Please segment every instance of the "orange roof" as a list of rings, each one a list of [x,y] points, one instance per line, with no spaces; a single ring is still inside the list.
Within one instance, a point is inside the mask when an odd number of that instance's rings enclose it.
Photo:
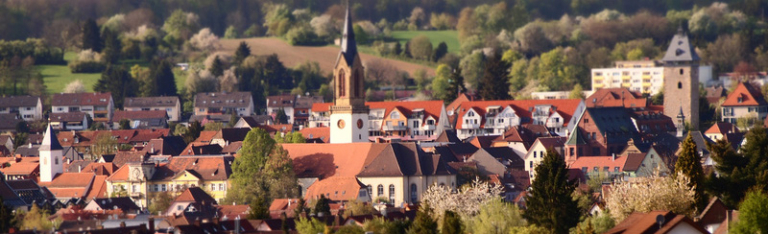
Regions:
[[[19,163],[14,163],[10,164],[10,166],[4,168],[0,168],[0,172],[1,172],[6,175],[30,175],[34,173],[39,171],[39,163],[35,162],[36,163],[21,162]],[[13,159],[13,156],[9,158]]]
[[[107,197],[107,195],[106,180],[108,176],[104,175],[99,175],[95,176],[93,184],[90,189],[86,197],[89,201],[95,198],[100,198]]]
[[[463,116],[471,109],[473,110],[482,117],[486,114],[486,108],[493,106],[498,106],[502,108],[510,107],[514,110],[516,115],[524,119],[532,119],[532,109],[539,105],[552,105],[555,111],[550,111],[550,113],[555,112],[559,113],[563,118],[564,125],[565,127],[576,111],[576,109],[582,101],[581,99],[556,99],[554,100],[509,100],[487,101],[475,101],[465,102],[456,112],[458,119],[456,122],[456,128],[459,129],[463,127]],[[484,124],[486,118],[482,118],[481,128]]]
[[[347,144],[335,144],[334,147],[330,147],[326,144],[283,144],[282,147],[288,151],[289,155],[293,160],[293,164],[294,170],[299,177],[303,175],[310,176],[317,176],[322,178],[326,178],[334,176],[349,177],[353,177],[360,173],[369,157],[371,158],[376,157],[369,155],[375,145],[387,145],[385,144],[363,143],[349,143]]]
[[[201,131],[199,137],[193,142],[200,142],[207,143],[211,142],[213,138],[218,132],[219,131]]]
[[[768,105],[768,104],[759,89],[748,83],[739,83],[736,89],[731,92],[721,106],[749,106]]]
[[[700,233],[710,233],[690,219],[682,215],[675,214],[669,211],[652,211],[647,213],[633,213],[626,218],[621,223],[604,233],[611,234],[618,234],[663,233],[668,233],[675,227],[682,223],[687,223]],[[660,226],[657,222],[657,216],[663,216],[666,221]]]
[[[94,174],[80,173],[62,173],[57,176],[50,182],[44,185],[49,188],[79,188],[86,189],[91,183],[95,176]],[[44,184],[40,182],[41,186]]]
[[[48,188],[48,189],[54,197],[59,198],[68,198],[83,197],[87,194],[86,188],[82,187],[84,188]]]
[[[463,105],[463,103],[470,101],[472,101],[471,100],[467,94],[463,93],[460,93],[457,98],[451,102],[447,107],[446,105],[446,110],[454,110],[458,108]]]
[[[588,172],[592,172],[594,169],[594,167],[598,167],[598,169],[602,171],[604,167],[609,167],[609,171],[613,171],[615,167],[619,167],[622,172],[624,167],[626,163],[628,157],[616,157],[614,160],[612,156],[584,156],[576,159],[576,161],[569,165],[569,168],[574,169],[581,169],[586,167]]]
[[[357,199],[360,190],[366,187],[354,177],[338,176],[321,180],[320,180],[312,184],[307,190],[305,197],[306,200],[316,199],[323,195],[327,198],[334,201],[344,201]]]
[[[112,182],[120,181],[124,181],[128,180],[129,176],[129,169],[127,165],[125,165],[121,167],[116,171],[110,175],[107,179],[108,180]]]
[[[721,122],[717,122],[704,133],[707,134],[722,134],[733,133],[737,133],[740,131],[733,124],[729,123]]]
[[[314,127],[312,128],[304,128],[299,131],[304,137],[304,138],[308,139],[315,138],[320,139],[325,142],[329,142],[330,140],[330,128],[328,127]]]
[[[441,112],[444,105],[442,101],[389,101],[387,102],[367,102],[365,103],[371,110],[376,109],[385,109],[385,117],[389,115],[392,111],[396,109],[403,114],[409,117],[414,109],[424,109],[424,118],[431,116],[437,121],[440,117]],[[324,112],[329,111],[329,109],[334,103],[314,103],[312,109],[313,112]]]
[[[94,173],[98,175],[103,175],[108,176],[118,169],[118,167],[114,164],[110,162],[108,163],[92,163],[88,164],[85,168],[82,168],[81,173]]]
[[[298,199],[288,199],[282,198],[284,199],[274,199],[270,205],[269,210],[270,211],[292,210],[296,208],[296,204],[298,204]]]
[[[636,92],[631,91],[627,88],[609,88],[605,89],[600,89],[596,90],[593,94],[586,98],[586,103],[587,107],[615,107],[638,108],[642,108],[646,107],[648,103],[646,98],[643,98],[641,94]]]
[[[249,214],[250,210],[250,205],[220,205],[218,206],[219,210],[219,217],[222,219],[234,219],[238,216],[245,217]],[[279,199],[274,199],[277,200]]]

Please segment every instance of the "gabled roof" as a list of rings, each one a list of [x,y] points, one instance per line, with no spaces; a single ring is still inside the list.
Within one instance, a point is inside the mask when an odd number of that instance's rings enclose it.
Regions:
[[[190,187],[179,195],[173,202],[190,202],[201,203],[205,202],[208,204],[217,204],[216,200],[212,197],[206,192],[202,189],[198,187]]]
[[[546,127],[542,125],[518,125],[512,127],[508,129],[501,135],[496,138],[493,142],[516,142],[523,143],[527,150],[534,143],[537,138],[542,137],[551,137],[552,135]]]
[[[128,163],[135,162],[144,162],[148,157],[149,156],[144,153],[140,152],[126,151],[118,151],[115,155],[112,161],[113,164],[119,168]]]
[[[159,96],[157,97],[138,97],[126,98],[124,104],[125,108],[126,107],[147,108],[152,107],[159,107],[157,106],[166,107],[174,107],[179,103],[179,98],[174,96]]]
[[[317,181],[307,188],[307,191],[304,198],[308,200],[313,199],[318,199],[322,195],[333,201],[340,201],[357,200],[360,189],[366,188],[366,186],[360,182],[357,178],[353,177],[333,177]]]
[[[450,129],[446,129],[436,138],[435,142],[453,143],[457,143],[462,141],[457,137],[455,130]]]
[[[220,92],[216,93],[199,93],[195,96],[194,103],[194,107],[243,107],[250,106],[252,101],[252,97],[250,92]]]
[[[408,118],[413,118],[414,110],[423,109],[423,113],[422,120],[431,117],[435,119],[436,123],[438,122],[442,111],[443,105],[443,101],[388,101],[384,102],[365,102],[371,111],[379,109],[384,109],[384,118],[388,117],[393,110],[397,110]],[[312,112],[328,112],[333,103],[314,103],[312,107]]]
[[[116,197],[114,198],[96,198],[91,201],[93,203],[103,210],[110,210],[119,209],[126,213],[133,211],[141,210],[129,197]]]
[[[668,233],[675,227],[683,223],[686,223],[694,228],[698,232],[691,232],[694,233],[710,233],[704,229],[690,219],[682,215],[675,214],[669,211],[652,211],[647,213],[633,213],[626,218],[620,223],[613,228],[604,233],[609,234],[618,234],[663,233]],[[663,216],[665,221],[663,225],[659,225],[657,222],[657,216]]]
[[[680,27],[677,32],[672,39],[666,52],[662,60],[664,62],[684,62],[699,61],[700,59],[696,52],[694,47],[689,41],[688,35],[683,31],[682,27]]]
[[[6,107],[4,108],[15,107],[35,107],[40,99],[40,98],[36,96],[32,96],[26,95],[28,96],[14,96],[0,97],[0,107]]]
[[[229,142],[244,141],[247,135],[251,130],[250,128],[223,128],[212,138],[216,139],[217,138],[222,139],[227,142]]]
[[[330,128],[328,127],[313,127],[311,128],[304,128],[299,131],[303,136],[304,138],[308,140],[315,139],[315,142],[319,142],[326,143],[330,142]]]
[[[51,101],[51,106],[81,106],[108,105],[112,99],[111,93],[61,93],[57,94],[53,94]]]
[[[720,134],[735,133],[739,133],[739,132],[738,128],[734,125],[730,123],[722,122],[717,122],[711,127],[707,130],[706,129],[705,134]]]
[[[643,153],[630,153],[623,157],[626,157],[626,162],[623,168],[623,171],[637,171],[640,167],[647,154]]]
[[[753,86],[749,83],[739,83],[737,87],[728,95],[726,99],[721,106],[727,107],[732,106],[732,107],[739,106],[763,106],[768,105],[764,97],[758,88]]]
[[[596,90],[593,94],[586,98],[586,103],[587,107],[615,107],[638,108],[645,108],[647,105],[647,99],[642,97],[640,93],[631,91],[627,88],[607,88]]]
[[[44,135],[42,143],[39,148],[39,150],[63,150],[63,148],[59,142],[57,137],[50,124],[49,124],[46,129],[45,135]]]
[[[267,104],[267,107],[274,108],[283,108],[288,107],[293,108],[295,101],[295,96],[291,95],[278,95],[274,96],[268,96],[266,100]]]
[[[625,108],[614,107],[612,108],[587,108],[586,112],[588,112],[591,119],[599,131],[599,134],[605,136],[609,144],[614,143],[626,143],[631,138],[636,138],[640,136],[629,114]]]
[[[457,115],[456,128],[459,129],[463,127],[463,116],[470,110],[472,110],[480,116],[482,120],[481,127],[483,127],[485,123],[485,117],[487,107],[498,106],[503,110],[507,107],[511,107],[515,111],[515,115],[522,119],[521,123],[526,123],[531,120],[537,106],[551,106],[549,115],[556,113],[561,115],[566,126],[575,113],[579,105],[583,101],[580,99],[558,99],[554,100],[509,100],[487,101],[474,101],[464,102],[454,115]]]
[[[123,119],[132,120],[136,120],[159,119],[167,119],[168,117],[166,110],[149,110],[147,111],[115,111],[112,118],[112,122],[118,122]]]
[[[86,117],[87,113],[83,112],[66,112],[62,113],[51,113],[49,117],[50,121],[53,122],[82,122],[86,120]]]
[[[221,155],[223,156],[180,156],[172,157],[167,164],[162,165],[153,176],[153,180],[167,180],[172,178],[176,175],[185,171],[189,171],[197,177],[206,181],[218,181],[227,180],[232,173],[231,166],[232,161],[234,161],[234,157]]]
[[[0,114],[0,130],[15,130],[15,128],[18,124],[19,123],[23,121],[23,119],[19,114],[15,113],[2,113],[4,114]]]
[[[574,162],[569,165],[569,168],[574,169],[581,169],[586,167],[588,172],[592,172],[595,167],[598,167],[600,171],[604,171],[604,167],[608,167],[610,171],[614,171],[615,167],[619,167],[620,171],[624,171],[624,167],[626,163],[628,157],[598,156],[586,156],[582,157],[578,157]]]
[[[536,141],[540,143],[543,147],[547,149],[554,148],[563,147],[566,141],[566,137],[541,137],[536,139]]]
[[[576,126],[568,137],[568,139],[565,144],[568,145],[586,145],[587,143],[583,136],[582,131],[580,127]]]

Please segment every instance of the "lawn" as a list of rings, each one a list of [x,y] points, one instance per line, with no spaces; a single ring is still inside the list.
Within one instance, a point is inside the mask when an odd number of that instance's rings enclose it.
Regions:
[[[438,43],[444,42],[447,44],[449,52],[456,53],[460,52],[460,44],[458,39],[458,35],[457,31],[453,30],[446,30],[444,31],[393,31],[392,34],[393,39],[397,40],[404,44],[411,39],[415,37],[420,35],[424,35],[428,37],[432,43],[433,47],[437,47]]]
[[[73,74],[66,65],[39,65],[37,66],[43,77],[48,93],[58,93],[62,92],[65,86],[69,83],[75,80],[81,80],[88,91],[92,91],[94,85],[100,77],[101,73],[95,73],[91,74],[87,73],[83,73]],[[67,62],[73,59],[77,54],[73,52],[67,52],[64,57]]]

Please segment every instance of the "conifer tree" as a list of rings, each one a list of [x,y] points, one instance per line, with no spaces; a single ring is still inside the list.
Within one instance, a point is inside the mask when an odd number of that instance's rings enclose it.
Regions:
[[[508,80],[510,64],[501,59],[503,54],[499,51],[495,51],[493,56],[489,57],[485,64],[484,76],[481,79],[479,86],[479,95],[485,100],[500,100],[509,99],[509,86],[507,82]]]
[[[444,216],[443,223],[441,231],[442,234],[462,234],[462,226],[461,219],[457,213],[450,211],[446,210]]]
[[[244,40],[243,42],[241,42],[236,50],[234,60],[234,64],[239,65],[249,56],[251,55],[251,50],[250,48]]]
[[[444,42],[440,42],[433,52],[433,61],[436,62],[445,56],[448,52],[448,48],[446,43]]]
[[[549,148],[541,164],[536,169],[536,177],[531,186],[530,196],[527,201],[527,209],[523,216],[531,223],[550,230],[554,233],[568,233],[569,229],[578,224],[580,211],[577,202],[572,199],[572,194],[576,187],[575,183],[568,180],[568,171],[567,166],[564,160],[558,153]]]
[[[132,78],[130,74],[125,68],[112,65],[108,65],[101,77],[94,86],[94,91],[99,92],[108,92],[112,94],[113,100],[116,108],[123,108],[123,100],[127,97],[134,97],[138,88],[137,82]]]
[[[288,123],[288,119],[287,114],[286,115],[284,108],[283,110],[282,108],[277,111],[275,118],[275,122],[278,124],[286,124]]]
[[[681,145],[681,151],[675,166],[674,175],[681,173],[690,179],[688,186],[691,188],[695,188],[696,194],[695,201],[695,205],[698,211],[702,211],[707,204],[706,194],[704,194],[704,188],[703,184],[704,180],[704,175],[701,163],[701,157],[698,152],[696,143],[694,141],[690,132]]]
[[[449,77],[449,84],[448,97],[449,97],[451,101],[457,98],[459,94],[464,93],[466,93],[467,90],[464,83],[464,77],[462,76],[461,69],[458,65],[456,68],[455,67]]]
[[[319,215],[321,213],[326,214],[326,215],[330,214],[330,203],[329,205],[330,200],[323,195],[321,195],[319,199],[317,201],[313,210],[313,212]]]
[[[94,19],[89,19],[83,24],[82,35],[82,50],[86,50],[90,49],[96,52],[101,52],[102,48],[102,43],[99,28]]]
[[[216,56],[213,61],[211,66],[209,69],[209,70],[213,76],[217,77],[222,76],[224,72],[224,68],[219,56]]]
[[[744,197],[748,189],[754,188],[766,191],[768,184],[768,141],[768,136],[764,127],[760,124],[752,127],[745,135],[745,144],[740,147],[740,152],[736,152],[729,143],[722,141],[707,146],[710,151],[711,157],[715,163],[718,176],[713,175],[708,177],[707,182],[709,192],[721,198],[726,205],[731,208],[736,208]]]
[[[428,205],[424,205],[417,210],[416,216],[413,221],[410,228],[408,229],[407,234],[432,234],[437,233],[438,226],[431,216],[432,210]]]
[[[172,66],[170,62],[166,60],[154,60],[150,65],[150,73],[147,79],[143,85],[142,90],[146,96],[177,96],[177,89],[175,81],[175,76],[172,70]]]
[[[113,63],[117,63],[121,56],[122,46],[117,34],[109,29],[110,28],[105,28],[102,33],[102,40],[104,44],[104,48],[102,50],[102,61],[108,64]]]
[[[0,196],[0,233],[9,233],[10,228],[15,227],[16,225],[16,219],[14,219],[14,215],[12,209],[4,205],[2,196],[1,198]]]

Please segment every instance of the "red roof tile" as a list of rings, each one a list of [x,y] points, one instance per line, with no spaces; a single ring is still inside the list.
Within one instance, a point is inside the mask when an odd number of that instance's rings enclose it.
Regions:
[[[614,167],[619,167],[622,172],[628,157],[615,157],[615,159],[611,156],[584,156],[576,159],[576,161],[569,165],[569,168],[574,169],[581,169],[585,167],[587,168],[587,172],[592,172],[596,166],[600,171],[604,171],[604,167],[608,167],[610,171],[614,171]]]
[[[458,129],[462,128],[463,122],[463,117],[469,109],[473,109],[479,116],[485,116],[487,107],[498,106],[502,108],[512,107],[518,117],[531,120],[532,116],[532,109],[539,105],[552,105],[563,118],[565,125],[569,122],[582,100],[578,99],[557,99],[555,100],[510,100],[488,101],[475,101],[465,102],[462,106],[456,113],[458,117],[456,124],[456,128]],[[483,123],[480,123],[481,127],[484,125],[485,118],[482,118]]]
[[[735,133],[739,133],[739,130],[733,124],[729,123],[721,122],[717,122],[704,133],[707,134],[720,134]]]
[[[721,106],[749,106],[768,105],[768,104],[759,89],[748,83],[739,83],[736,89],[731,92]]]
[[[348,177],[338,176],[317,181],[308,188],[304,198],[308,200],[317,199],[322,195],[331,200],[336,201],[340,201],[357,200],[360,189],[367,187],[354,177]]]
[[[315,127],[311,128],[304,128],[299,131],[306,139],[319,139],[324,142],[326,143],[330,142],[330,128],[328,127]]]

